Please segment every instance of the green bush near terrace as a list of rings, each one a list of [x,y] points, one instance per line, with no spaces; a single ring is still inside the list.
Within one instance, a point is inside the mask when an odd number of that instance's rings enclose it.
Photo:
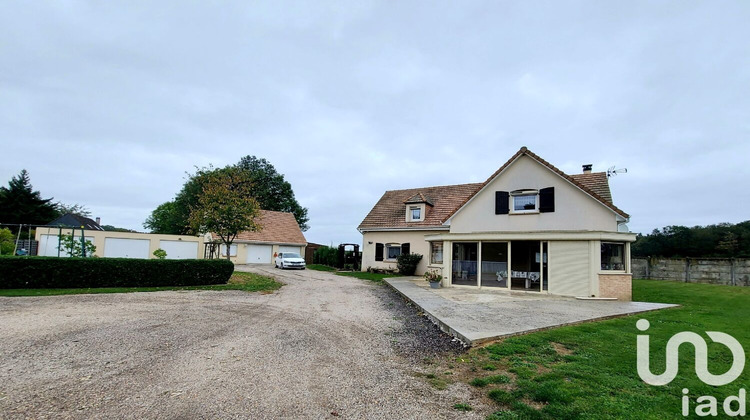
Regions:
[[[113,287],[145,287],[188,286],[226,284],[233,272],[235,266],[228,260],[154,260],[117,258],[69,258],[47,257],[0,257],[0,289],[90,288]]]

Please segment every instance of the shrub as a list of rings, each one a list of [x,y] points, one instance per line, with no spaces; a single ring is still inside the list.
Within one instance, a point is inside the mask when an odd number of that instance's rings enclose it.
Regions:
[[[166,259],[167,255],[167,252],[164,250],[160,248],[154,251],[153,254],[156,258],[161,260]]]
[[[115,258],[1,257],[0,262],[0,289],[35,288],[76,288],[185,286],[223,284],[227,283],[234,269],[234,265],[228,260],[158,260]]]
[[[397,266],[400,274],[407,276],[411,276],[415,273],[417,266],[421,260],[423,256],[420,254],[411,253],[409,254],[402,254],[398,256],[397,261]]]
[[[13,254],[13,252],[15,245],[15,238],[13,234],[10,230],[6,228],[2,228],[0,231],[0,255],[9,255]]]
[[[60,248],[61,253],[76,257],[92,257],[96,251],[96,246],[89,240],[84,240],[83,244],[81,241],[81,237],[75,237],[71,234],[64,234],[59,236]]]
[[[313,264],[320,264],[335,267],[338,261],[338,249],[336,248],[326,246],[322,246],[316,249],[313,255]]]

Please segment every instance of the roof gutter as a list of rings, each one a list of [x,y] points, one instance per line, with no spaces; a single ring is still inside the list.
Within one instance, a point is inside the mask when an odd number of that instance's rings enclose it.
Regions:
[[[402,231],[445,231],[449,230],[449,226],[432,226],[428,227],[415,227],[393,228],[360,228],[356,229],[361,233],[370,232],[386,232],[393,231],[397,232]]]

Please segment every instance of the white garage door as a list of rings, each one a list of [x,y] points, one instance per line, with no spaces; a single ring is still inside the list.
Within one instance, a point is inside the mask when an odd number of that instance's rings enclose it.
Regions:
[[[58,257],[58,235],[41,235],[38,253],[39,256],[51,256]],[[61,257],[68,257],[70,256],[67,252],[61,251],[60,254]],[[94,243],[94,237],[88,237],[88,236],[84,239],[93,243]],[[75,238],[80,242],[80,235]]]
[[[247,264],[271,264],[271,257],[272,245],[247,245]]]
[[[105,242],[104,257],[131,258],[149,259],[149,250],[150,240],[144,239],[105,238]]]
[[[279,246],[279,252],[283,253],[286,252],[295,252],[299,254],[301,249],[301,247],[293,246]]]
[[[166,259],[196,259],[198,256],[198,243],[196,242],[169,240],[160,240],[159,247],[167,253]]]

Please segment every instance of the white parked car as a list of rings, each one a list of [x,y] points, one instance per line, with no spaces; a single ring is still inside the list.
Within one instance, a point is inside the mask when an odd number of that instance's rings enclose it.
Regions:
[[[306,264],[303,258],[298,253],[292,252],[281,252],[276,255],[275,261],[275,267],[283,269],[288,268],[295,268],[304,269],[306,268]]]

